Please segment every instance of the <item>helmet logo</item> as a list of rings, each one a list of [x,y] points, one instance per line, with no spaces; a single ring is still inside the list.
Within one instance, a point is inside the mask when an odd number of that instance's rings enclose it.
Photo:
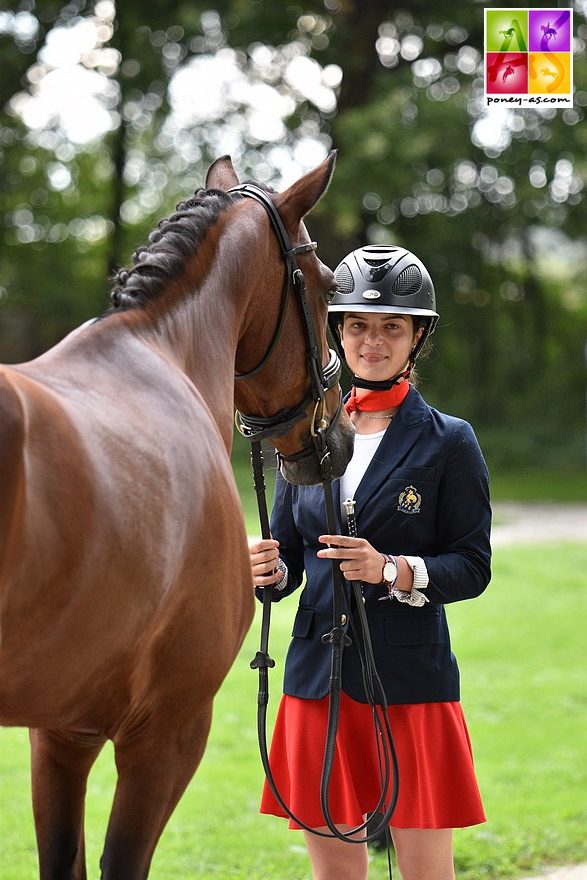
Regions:
[[[371,289],[367,289],[362,293],[362,297],[369,300],[373,300],[381,298],[381,293],[379,291]]]

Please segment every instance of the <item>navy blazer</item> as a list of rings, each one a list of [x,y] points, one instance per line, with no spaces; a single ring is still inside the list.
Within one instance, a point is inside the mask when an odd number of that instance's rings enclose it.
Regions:
[[[425,592],[430,602],[418,608],[393,600],[377,601],[387,593],[383,585],[364,585],[365,605],[377,667],[389,704],[459,700],[459,670],[451,648],[444,604],[481,595],[490,580],[490,514],[488,470],[470,424],[431,408],[413,387],[387,430],[355,494],[358,533],[381,552],[423,557],[431,580]],[[271,533],[280,543],[280,556],[288,566],[289,578],[285,591],[273,593],[277,602],[296,590],[305,578],[285,666],[284,693],[298,697],[317,699],[326,695],[329,687],[331,647],[321,643],[321,636],[332,629],[332,573],[330,560],[317,558],[318,536],[328,532],[322,486],[293,486],[278,476],[271,520]],[[353,634],[353,643],[343,651],[343,690],[354,699],[366,703],[359,656]],[[340,518],[339,482],[332,484],[337,514]],[[348,588],[347,614],[353,614],[353,601]]]

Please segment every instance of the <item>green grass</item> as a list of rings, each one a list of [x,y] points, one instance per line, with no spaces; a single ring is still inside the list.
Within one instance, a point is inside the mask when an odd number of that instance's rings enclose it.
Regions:
[[[547,502],[566,503],[587,503],[587,468],[581,471],[522,471],[518,469],[506,472],[496,471],[491,471],[491,492],[493,501]]]
[[[576,544],[543,547],[500,548],[495,552],[493,584],[482,598],[448,607],[454,646],[463,673],[463,702],[473,741],[478,774],[488,818],[486,825],[455,832],[455,848],[458,880],[491,880],[523,874],[546,865],[586,860],[587,788],[585,661],[587,548]],[[156,854],[151,875],[154,880],[308,880],[310,873],[301,833],[288,831],[284,821],[257,814],[262,775],[256,744],[256,676],[247,665],[257,649],[259,618],[217,699],[212,733],[203,763],[167,827]],[[0,863],[2,880],[29,880],[36,875],[36,860],[29,791],[28,738],[25,730],[0,730]],[[114,783],[112,754],[109,748],[103,752],[90,777],[87,814],[89,879],[94,880]],[[272,678],[272,712],[279,698],[284,650],[288,640],[295,603],[293,599],[275,608],[271,651],[277,662]],[[372,861],[370,880],[383,880],[387,875],[385,856],[377,854]]]
[[[463,671],[463,703],[468,717],[488,819],[487,825],[459,832],[457,848],[458,877],[466,878],[502,877],[542,865],[578,861],[587,857],[585,830],[587,826],[587,746],[585,736],[587,709],[585,682],[587,599],[584,587],[587,567],[587,546],[571,545],[502,549],[495,552],[492,586],[481,600],[449,607],[453,640]]]

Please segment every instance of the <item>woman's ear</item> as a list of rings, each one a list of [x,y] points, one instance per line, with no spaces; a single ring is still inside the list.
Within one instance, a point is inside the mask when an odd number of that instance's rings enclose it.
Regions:
[[[418,345],[419,342],[425,329],[424,327],[419,327],[414,334],[414,337],[411,354],[413,354]]]

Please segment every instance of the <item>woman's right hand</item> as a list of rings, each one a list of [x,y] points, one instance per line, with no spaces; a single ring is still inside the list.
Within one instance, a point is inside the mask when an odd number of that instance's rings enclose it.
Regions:
[[[262,587],[279,582],[283,577],[283,571],[277,569],[279,558],[278,547],[279,549],[279,542],[273,539],[262,539],[253,542],[249,542],[249,549],[253,580],[256,587]]]

